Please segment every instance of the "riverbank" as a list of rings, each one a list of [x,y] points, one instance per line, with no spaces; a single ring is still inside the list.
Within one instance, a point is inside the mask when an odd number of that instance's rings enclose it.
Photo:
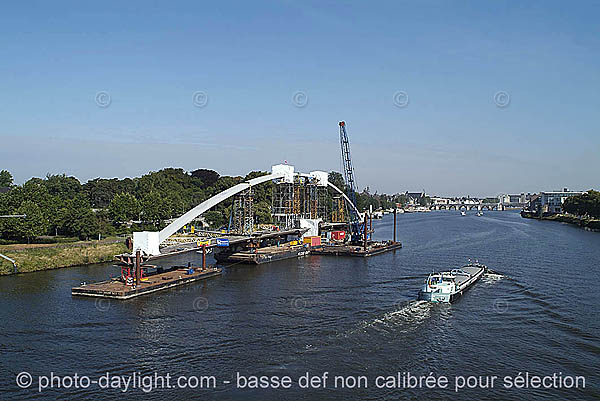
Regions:
[[[17,273],[31,272],[52,269],[97,263],[112,261],[114,259],[114,255],[127,252],[127,249],[122,238],[109,238],[98,241],[83,241],[66,244],[20,244],[0,246],[0,253],[1,253],[15,260],[17,265]],[[5,275],[14,274],[14,270],[13,265],[4,259],[0,259],[0,275]]]
[[[524,218],[529,218],[541,220],[555,221],[575,225],[581,227],[587,230],[593,231],[600,232],[600,220],[596,219],[588,218],[581,217],[568,214],[560,214],[542,215],[541,217],[535,213],[523,210],[520,215]]]

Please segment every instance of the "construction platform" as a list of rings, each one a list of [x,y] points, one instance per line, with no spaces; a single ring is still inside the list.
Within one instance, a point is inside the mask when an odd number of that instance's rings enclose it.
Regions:
[[[296,258],[309,255],[311,252],[311,248],[306,245],[295,245],[283,244],[279,246],[272,246],[239,251],[235,252],[224,251],[214,254],[215,259],[219,262],[232,264],[233,263],[260,264],[272,262],[285,259]]]
[[[119,279],[114,279],[90,284],[86,284],[72,288],[71,292],[73,296],[85,296],[118,299],[127,299],[178,286],[220,275],[222,271],[220,268],[208,267],[204,269],[200,268],[195,268],[194,273],[188,274],[188,268],[183,268],[153,275],[142,281],[139,285],[135,286],[127,285]]]
[[[355,245],[323,245],[311,248],[311,253],[317,255],[346,256],[367,257],[398,249],[402,248],[402,244],[400,242],[388,241],[382,242],[372,242],[367,244],[367,247]]]
[[[267,240],[275,241],[277,238],[281,238],[292,235],[301,235],[308,229],[293,229],[277,231],[262,231],[256,232],[250,235],[238,235],[220,234],[229,240],[229,244],[235,248],[242,248],[251,242],[259,242]],[[206,247],[207,249],[214,248],[218,248],[216,242],[216,238],[205,238],[197,237],[189,242],[172,245],[162,248],[160,255],[142,255],[142,262],[144,263],[167,257],[194,251],[201,251],[202,247],[198,243],[206,241],[210,242]],[[135,263],[135,253],[125,253],[114,256],[120,265],[128,265],[133,266]]]

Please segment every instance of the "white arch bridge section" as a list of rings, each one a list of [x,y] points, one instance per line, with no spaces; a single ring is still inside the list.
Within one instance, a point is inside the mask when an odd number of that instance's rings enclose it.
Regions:
[[[289,165],[280,165],[272,166],[271,174],[252,179],[229,188],[206,200],[197,206],[185,213],[159,232],[154,232],[146,231],[133,233],[133,252],[139,250],[149,255],[160,255],[159,245],[183,227],[191,222],[198,217],[218,204],[239,193],[262,183],[273,180],[279,180],[288,183],[294,183],[294,167]],[[328,186],[341,194],[352,208],[358,213],[358,209],[342,191],[334,185],[328,181],[328,173],[320,171],[314,171],[308,174],[298,174],[301,175],[316,178],[319,186]]]

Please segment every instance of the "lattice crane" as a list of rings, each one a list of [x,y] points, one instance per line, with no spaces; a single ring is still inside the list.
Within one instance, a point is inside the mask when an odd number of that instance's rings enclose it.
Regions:
[[[356,205],[356,190],[357,190],[354,170],[352,162],[348,137],[346,130],[345,122],[341,121],[339,124],[339,130],[341,150],[341,154],[344,172],[344,176],[346,187],[347,197]],[[350,218],[351,238],[352,242],[362,242],[364,236],[362,224],[360,217],[354,208],[350,208]]]

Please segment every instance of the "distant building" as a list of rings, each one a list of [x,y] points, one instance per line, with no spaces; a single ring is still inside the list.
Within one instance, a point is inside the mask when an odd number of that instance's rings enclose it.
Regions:
[[[539,194],[533,194],[535,195],[531,195],[527,203],[527,209],[531,211],[539,212],[541,208],[541,198]]]
[[[12,189],[9,187],[0,187],[0,194],[9,192]]]
[[[531,194],[520,193],[522,194],[508,194],[499,196],[499,201],[506,207],[526,207],[529,201]]]
[[[563,191],[545,192],[540,192],[542,210],[551,213],[563,213],[562,205],[566,199],[573,196],[580,195],[584,193],[583,191],[570,191],[566,188],[564,188]]]
[[[432,204],[435,205],[447,205],[451,203],[451,199],[447,198],[436,197],[432,197],[431,200]]]
[[[561,191],[540,192],[540,194],[531,196],[528,203],[528,209],[537,212],[556,214],[563,212],[562,205],[567,198],[585,193],[584,191],[569,191],[566,187]]]
[[[468,205],[477,205],[480,203],[479,199],[475,198],[463,198],[462,201],[463,204]]]
[[[420,203],[421,199],[425,198],[427,195],[424,191],[420,192],[410,192],[406,191],[404,195],[406,196],[407,200],[407,204],[410,205],[416,206],[420,205]]]
[[[509,203],[520,203],[521,201],[521,195],[516,195],[517,194],[513,195],[508,195],[509,201]]]

